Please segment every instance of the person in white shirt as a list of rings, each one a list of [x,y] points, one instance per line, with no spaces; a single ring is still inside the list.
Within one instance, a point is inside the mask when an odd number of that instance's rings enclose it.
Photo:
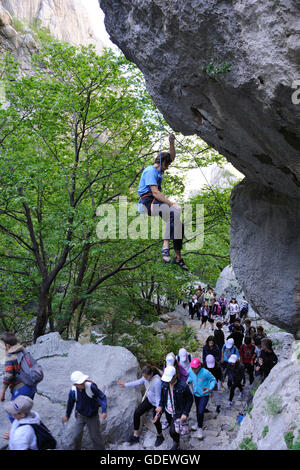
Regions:
[[[16,399],[5,404],[4,407],[5,411],[14,418],[11,428],[9,432],[4,433],[3,438],[4,439],[9,441],[9,450],[38,450],[36,435],[33,428],[30,424],[40,424],[40,417],[38,413],[32,410],[33,404],[33,400],[27,396],[19,395]]]
[[[156,414],[156,409],[159,405],[161,394],[161,375],[158,369],[152,366],[148,365],[143,367],[142,372],[142,377],[135,381],[126,383],[120,380],[118,384],[125,388],[143,385],[146,387],[146,392],[143,397],[142,402],[137,408],[134,413],[134,432],[127,442],[131,445],[139,442],[139,437],[140,419],[143,414],[150,410],[153,410],[153,418]],[[157,437],[155,443],[155,447],[160,446],[164,441],[160,419],[159,419],[154,423],[157,431]]]

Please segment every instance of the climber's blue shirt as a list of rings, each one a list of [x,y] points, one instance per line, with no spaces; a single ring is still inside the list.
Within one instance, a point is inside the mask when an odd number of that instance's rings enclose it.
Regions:
[[[157,185],[159,190],[161,187],[162,182],[163,178],[163,172],[158,171],[158,169],[152,165],[146,167],[143,172],[141,176],[139,185],[138,190],[138,195],[141,196],[147,193],[151,192],[150,186]]]

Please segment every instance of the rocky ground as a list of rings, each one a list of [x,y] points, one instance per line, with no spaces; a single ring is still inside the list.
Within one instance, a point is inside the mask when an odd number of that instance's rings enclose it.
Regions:
[[[205,414],[203,430],[204,440],[197,439],[197,431],[191,431],[190,434],[181,438],[181,449],[188,450],[221,450],[226,449],[237,434],[238,428],[237,418],[239,414],[245,407],[245,401],[238,398],[239,394],[239,390],[236,391],[232,407],[227,410],[227,405],[229,393],[226,382],[220,393],[221,411],[218,415],[216,411],[215,397],[210,398],[208,407],[210,411]],[[111,449],[120,450],[124,449],[141,450],[155,449],[154,444],[156,437],[156,431],[154,426],[151,421],[152,416],[150,412],[144,421],[141,432],[139,444],[131,446],[125,442],[116,446],[110,446]],[[202,346],[205,342],[208,336],[212,334],[211,330],[208,326],[204,329],[199,329],[200,322],[197,320],[190,320],[187,311],[183,310],[182,306],[178,306],[175,312],[171,313],[177,316],[185,324],[194,328],[196,337],[199,342],[199,357],[202,358]],[[169,435],[169,428],[163,431],[165,440],[158,450],[169,450],[174,443]],[[189,419],[190,428],[197,424],[195,404],[193,404]],[[245,389],[245,397],[249,388],[249,382],[247,378]],[[225,337],[230,334],[226,325],[224,328]],[[161,420],[164,421],[164,415]]]

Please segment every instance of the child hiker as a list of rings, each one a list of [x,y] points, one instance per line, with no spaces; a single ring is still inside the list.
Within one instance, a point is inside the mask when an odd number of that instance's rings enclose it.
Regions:
[[[197,417],[197,422],[198,426],[197,435],[198,439],[203,439],[203,427],[204,413],[208,403],[210,394],[214,388],[216,384],[216,379],[208,370],[204,368],[199,358],[194,358],[190,364],[190,369],[188,378],[187,382],[192,384],[196,407]]]
[[[145,365],[142,370],[142,377],[138,380],[126,383],[120,380],[118,384],[125,388],[143,385],[146,387],[146,391],[140,404],[136,409],[134,413],[134,431],[127,442],[131,445],[135,444],[139,442],[139,433],[141,416],[145,413],[151,410],[153,411],[153,418],[156,413],[155,409],[159,406],[161,395],[161,375],[157,368],[150,365]],[[155,447],[161,446],[164,440],[162,433],[162,426],[161,426],[160,418],[154,422],[157,433],[155,444]]]

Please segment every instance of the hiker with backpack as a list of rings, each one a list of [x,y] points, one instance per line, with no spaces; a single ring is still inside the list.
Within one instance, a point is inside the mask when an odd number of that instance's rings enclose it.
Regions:
[[[146,389],[141,404],[136,409],[134,413],[134,430],[127,442],[131,445],[135,444],[139,442],[140,422],[142,415],[149,411],[153,410],[153,418],[156,414],[156,409],[159,405],[161,396],[161,389],[162,385],[160,372],[155,366],[147,365],[142,368],[142,377],[135,381],[125,383],[124,381],[119,380],[118,384],[126,388],[144,385]],[[161,425],[160,418],[154,422],[157,434],[155,443],[155,447],[159,447],[163,443],[164,439],[162,433],[162,426]]]
[[[231,338],[227,340],[222,349],[221,354],[221,365],[223,370],[226,370],[228,363],[228,361],[231,355],[234,354],[239,358],[239,352],[235,345],[234,346],[234,342],[233,338]]]
[[[43,424],[38,413],[32,410],[33,406],[33,401],[29,396],[19,395],[14,400],[9,402],[4,405],[5,410],[13,419],[10,431],[5,433],[2,438],[9,441],[8,446],[9,450],[35,450],[56,449],[56,442],[49,431]]]
[[[250,336],[246,336],[244,340],[244,344],[241,345],[239,351],[242,365],[247,372],[249,376],[249,381],[250,385],[253,383],[254,379],[254,361],[256,356],[255,351],[255,347],[252,343],[251,338]],[[245,380],[244,383],[245,385]]]
[[[221,307],[221,316],[224,318],[226,314],[227,300],[224,293],[222,293],[220,299],[219,297],[218,301]]]
[[[189,354],[185,348],[180,348],[177,356],[176,357],[178,365],[182,366],[181,367],[180,370],[181,380],[186,381],[187,379],[188,374],[189,370],[189,365],[192,359],[192,355],[190,353]],[[182,370],[183,368],[185,371],[185,375]]]
[[[99,417],[98,413],[100,406],[102,410],[101,417],[104,421],[107,417],[107,400],[105,394],[100,390],[96,384],[89,379],[88,375],[83,374],[81,371],[74,371],[70,378],[73,385],[69,393],[66,411],[66,415],[62,419],[63,423],[68,422],[75,404],[75,412],[76,422],[73,441],[74,450],[80,450],[81,446],[84,427],[87,426],[93,445],[95,450],[105,450],[104,443],[101,434]]]
[[[27,396],[33,399],[37,389],[37,385],[43,378],[43,374],[41,366],[36,362],[29,352],[26,351],[22,345],[18,343],[15,334],[8,332],[1,338],[4,343],[6,352],[6,359],[4,369],[3,385],[0,396],[0,400],[4,402],[7,389],[9,388],[11,392],[11,400],[14,400],[17,396],[22,395]],[[13,422],[13,417],[9,416],[10,421]]]
[[[245,296],[243,296],[243,300],[241,306],[240,316],[241,320],[244,316],[247,316],[249,309],[249,303],[247,301]]]
[[[180,446],[180,441],[181,429],[186,422],[193,404],[193,397],[188,385],[184,382],[179,380],[177,375],[176,370],[173,366],[167,366],[161,379],[162,381],[160,402],[158,407],[156,409],[156,415],[152,423],[156,424],[160,419],[161,415],[164,411],[170,427],[169,433],[173,440],[173,447],[169,450],[179,450]]]

